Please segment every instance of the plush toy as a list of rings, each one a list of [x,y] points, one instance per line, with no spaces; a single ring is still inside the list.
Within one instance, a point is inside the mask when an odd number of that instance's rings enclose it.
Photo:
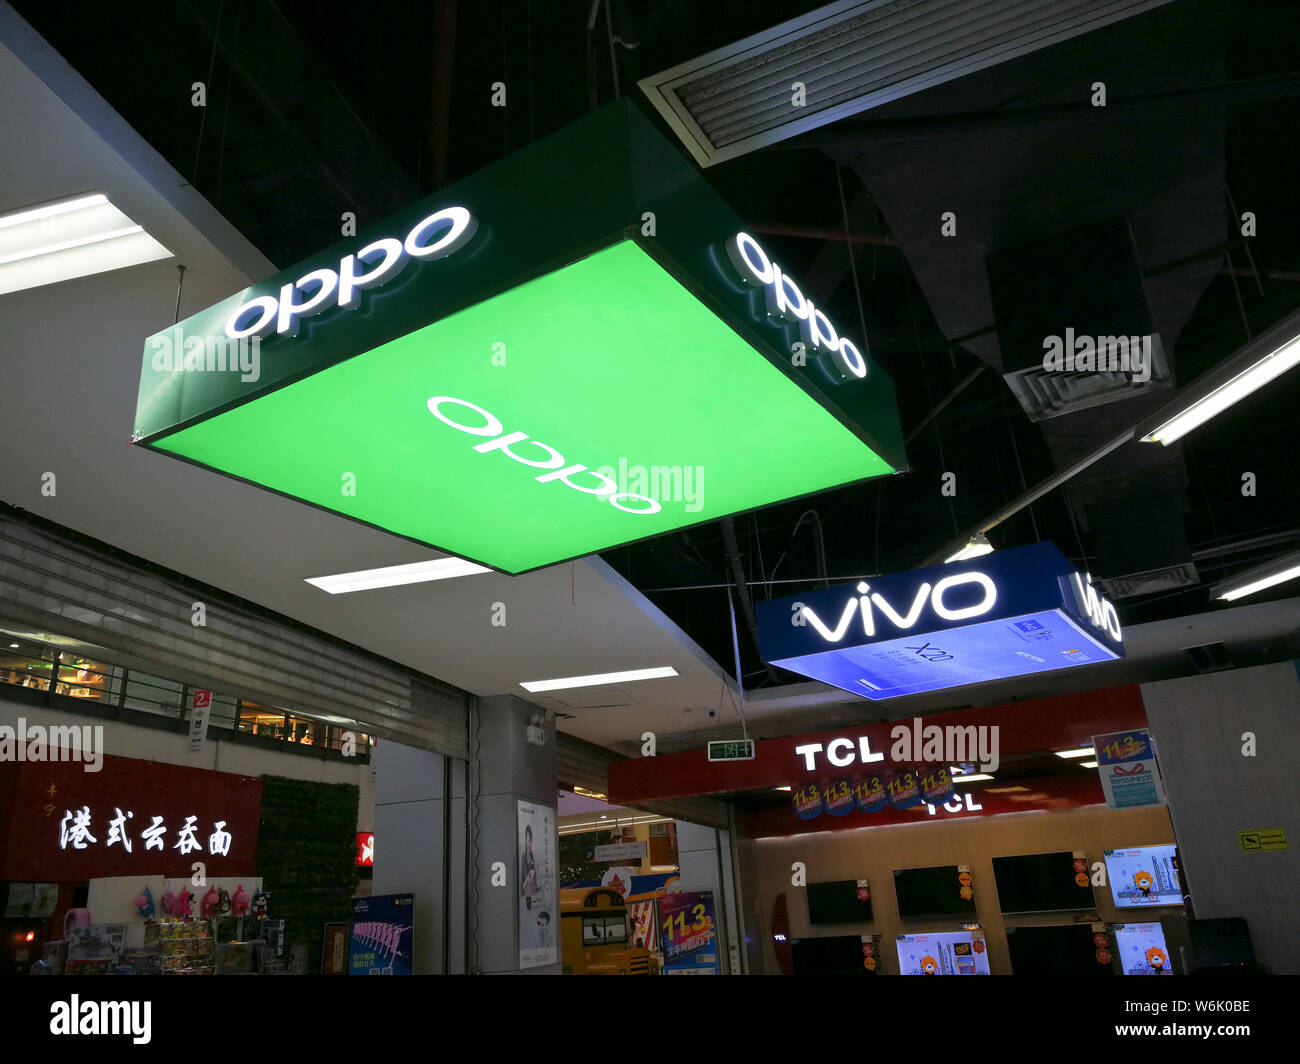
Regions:
[[[231,914],[237,917],[241,917],[247,914],[250,906],[249,897],[241,883],[231,899]]]
[[[228,891],[223,888],[218,888],[218,901],[216,909],[217,915],[225,916],[229,914],[231,910],[231,897]]]
[[[150,887],[146,885],[141,894],[137,895],[134,900],[134,905],[136,914],[145,919],[151,919],[155,914],[155,906]]]
[[[262,919],[267,916],[268,902],[268,896],[266,892],[258,892],[254,897],[252,903],[252,913],[258,919]]]
[[[165,914],[180,918],[189,918],[192,914],[192,906],[193,896],[182,883],[179,893],[169,891],[164,894],[162,901],[163,910]]]
[[[213,918],[218,912],[220,897],[215,886],[212,886],[204,896],[200,905],[200,917],[205,920]]]

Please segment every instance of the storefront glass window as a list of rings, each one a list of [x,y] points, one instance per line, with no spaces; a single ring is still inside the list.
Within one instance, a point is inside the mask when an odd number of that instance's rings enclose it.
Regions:
[[[115,700],[122,672],[121,668],[107,663],[64,652],[60,656],[56,693],[72,697],[107,702]]]

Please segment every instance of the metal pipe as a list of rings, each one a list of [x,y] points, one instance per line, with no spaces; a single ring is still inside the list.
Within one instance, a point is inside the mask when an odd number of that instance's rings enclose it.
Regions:
[[[953,542],[964,543],[973,535],[986,533],[1005,520],[1072,478],[1080,472],[1132,440],[1135,434],[1135,427],[1131,427],[1069,465],[1060,469],[1011,501],[992,515],[922,561],[919,566],[933,565],[943,561],[953,552]]]

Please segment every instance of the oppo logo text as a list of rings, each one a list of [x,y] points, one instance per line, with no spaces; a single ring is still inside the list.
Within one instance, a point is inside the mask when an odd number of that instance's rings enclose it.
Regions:
[[[857,346],[839,334],[827,315],[806,298],[792,279],[766,253],[759,243],[749,233],[741,232],[726,243],[727,254],[742,281],[747,285],[764,287],[766,291],[766,306],[769,317],[797,324],[803,341],[814,353],[830,356],[838,372],[845,378],[861,379],[867,377],[867,364]]]
[[[278,296],[266,295],[245,302],[231,314],[225,325],[226,335],[232,339],[266,336],[272,332],[285,336],[297,336],[301,319],[316,316],[336,306],[352,310],[360,305],[360,292],[391,281],[413,260],[426,261],[447,257],[467,244],[477,230],[477,222],[467,209],[457,206],[441,209],[418,222],[403,238],[384,237],[341,259],[337,270],[325,268],[309,272],[295,282],[283,285]]]
[[[427,399],[428,410],[445,425],[486,441],[472,446],[474,452],[485,455],[497,452],[524,466],[547,471],[532,478],[539,483],[560,482],[575,491],[595,497],[626,513],[637,515],[657,514],[662,508],[659,502],[644,495],[619,491],[615,480],[583,464],[569,462],[554,448],[521,431],[505,432],[502,422],[491,413],[473,403],[452,397],[438,396]],[[533,455],[517,453],[514,447],[523,444],[533,450]],[[465,423],[462,419],[467,413],[480,423]]]

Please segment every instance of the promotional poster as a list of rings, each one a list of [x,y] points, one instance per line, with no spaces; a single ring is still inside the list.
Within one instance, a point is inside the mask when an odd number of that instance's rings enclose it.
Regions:
[[[709,891],[667,894],[659,899],[659,918],[666,975],[719,975],[718,942],[713,892]]]
[[[519,864],[518,931],[519,964],[522,969],[558,963],[559,936],[555,860],[556,849],[555,812],[552,807],[520,801],[517,805],[518,860]]]
[[[399,894],[354,898],[349,933],[348,958],[348,975],[411,975],[413,970],[413,925],[414,893]]]

